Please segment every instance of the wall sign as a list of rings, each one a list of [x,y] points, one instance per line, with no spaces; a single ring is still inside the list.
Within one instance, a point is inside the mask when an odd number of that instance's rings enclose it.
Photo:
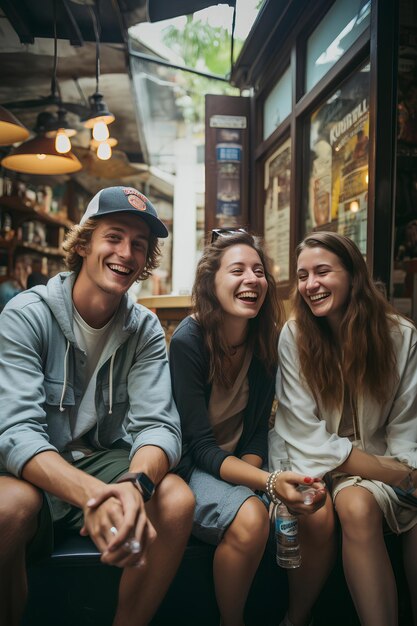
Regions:
[[[249,177],[249,156],[248,127],[250,99],[245,97],[214,95],[206,95],[206,131],[205,154],[205,231],[216,228],[248,227]]]

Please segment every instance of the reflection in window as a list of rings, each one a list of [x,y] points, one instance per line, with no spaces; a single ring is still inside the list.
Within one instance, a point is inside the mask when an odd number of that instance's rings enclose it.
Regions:
[[[352,238],[364,254],[366,249],[368,193],[369,95],[369,65],[366,65],[349,79],[322,105],[310,117],[310,146],[308,192],[308,207],[305,217],[305,233],[314,230],[333,230]]]
[[[306,81],[306,91],[310,90],[330,69],[352,45],[370,24],[371,0],[336,0],[335,3],[309,38],[307,44]]]
[[[288,138],[267,160],[264,167],[264,188],[265,194],[264,217],[264,238],[267,252],[273,262],[273,271],[275,279],[281,282],[288,281],[290,277],[290,195],[291,173],[291,142]]]
[[[264,113],[263,117],[264,121],[264,125],[263,140],[270,136],[273,132],[290,113],[291,111],[291,69],[289,66],[278,82],[274,87],[266,99],[264,106]]]

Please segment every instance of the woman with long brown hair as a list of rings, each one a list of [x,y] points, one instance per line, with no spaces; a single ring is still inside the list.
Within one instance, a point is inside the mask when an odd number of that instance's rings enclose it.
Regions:
[[[417,465],[417,333],[413,324],[395,312],[372,280],[361,252],[351,240],[338,234],[321,232],[308,235],[297,249],[297,286],[294,293],[294,318],[285,325],[279,340],[280,371],[277,380],[278,408],[274,428],[270,436],[270,457],[272,467],[276,467],[282,454],[291,458],[294,470],[328,478],[333,504],[329,497],[325,507],[329,521],[333,514],[333,505],[341,524],[345,575],[361,624],[368,626],[395,626],[397,622],[397,597],[394,577],[383,536],[384,526],[403,535],[404,563],[411,594],[415,623],[417,623],[417,603],[415,589],[417,578],[417,473],[415,469]],[[312,531],[317,534],[314,516],[299,519],[303,561],[300,569],[290,573],[290,608],[287,623],[302,626],[310,619],[291,599],[307,593],[314,602],[334,560],[334,542],[328,542],[327,550],[314,541]]]
[[[188,481],[196,499],[193,533],[197,538],[217,546],[214,558],[214,582],[223,626],[242,626],[245,603],[254,576],[265,548],[269,532],[268,508],[256,492],[266,491],[274,499],[281,498],[299,513],[310,513],[322,506],[326,494],[319,483],[312,485],[317,489],[312,506],[304,504],[302,494],[295,489],[301,482],[312,483],[312,479],[292,472],[269,472],[264,469],[267,461],[267,431],[274,393],[274,385],[277,362],[276,346],[283,315],[269,263],[257,238],[245,232],[224,232],[206,248],[198,265],[193,292],[194,313],[181,322],[173,335],[170,346],[170,359],[173,390],[182,423],[183,441],[183,456],[178,471]]]

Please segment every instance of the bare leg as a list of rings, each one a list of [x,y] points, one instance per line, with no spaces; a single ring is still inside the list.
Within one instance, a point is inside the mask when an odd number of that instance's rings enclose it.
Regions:
[[[0,626],[18,626],[25,606],[27,594],[27,586],[25,556],[26,546],[35,534],[37,527],[37,517],[42,504],[42,497],[39,491],[29,483],[12,477],[0,476],[0,535],[1,539],[0,564]]]
[[[146,506],[149,517],[157,532],[157,537],[150,547],[146,565],[140,568],[126,568],[123,573],[120,585],[118,607],[113,626],[124,626],[131,624],[138,626],[144,626],[149,623],[165,595],[178,567],[191,531],[194,508],[194,497],[188,486],[176,475],[168,474],[159,485],[152,499]]]
[[[251,497],[244,502],[215,552],[213,568],[216,595],[222,619],[223,626],[243,626],[243,615],[247,597],[255,574],[263,554],[269,534],[269,520],[268,513],[263,503],[257,497]]]
[[[372,493],[359,486],[352,486],[342,490],[336,497],[336,510],[341,522],[343,537],[343,565],[348,586],[360,620],[363,626],[396,626],[398,622],[397,595],[395,581],[389,557],[386,548],[383,535],[383,515]]]
[[[403,559],[410,595],[411,604],[412,606],[414,626],[417,626],[417,596],[416,592],[417,582],[417,525],[403,535]]]
[[[288,617],[295,626],[303,626],[311,620],[311,611],[335,561],[336,549],[334,511],[332,499],[328,495],[325,505],[315,513],[311,515],[298,517],[302,559],[302,564],[298,569],[288,570],[289,590],[289,602]]]

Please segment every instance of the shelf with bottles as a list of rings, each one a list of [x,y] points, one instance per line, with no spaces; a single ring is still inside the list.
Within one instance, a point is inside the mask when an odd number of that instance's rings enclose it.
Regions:
[[[23,248],[28,251],[34,251],[49,256],[63,256],[62,244],[67,229],[72,226],[72,222],[66,218],[53,215],[46,212],[37,205],[33,206],[26,204],[19,196],[1,196],[0,201],[0,241],[4,241],[7,246],[12,249]]]
[[[37,220],[32,220],[22,221],[18,226],[14,223],[15,228],[10,227],[11,218],[8,215],[5,220],[0,220],[0,249],[7,252],[9,257],[13,255],[16,249],[21,248],[27,251],[33,251],[48,256],[64,256],[62,245],[66,230],[65,227],[56,225],[52,228],[44,223]]]
[[[55,215],[45,210],[43,206],[31,203],[28,200],[26,204],[22,199],[17,196],[0,196],[0,209],[7,211],[12,215],[12,221],[17,224],[30,219],[46,223],[53,226],[70,228],[73,224],[73,222],[63,215]]]
[[[17,240],[16,241],[15,249],[21,249],[30,252],[36,252],[41,254],[45,256],[60,257],[64,257],[64,251],[60,248],[41,244],[29,243]]]

